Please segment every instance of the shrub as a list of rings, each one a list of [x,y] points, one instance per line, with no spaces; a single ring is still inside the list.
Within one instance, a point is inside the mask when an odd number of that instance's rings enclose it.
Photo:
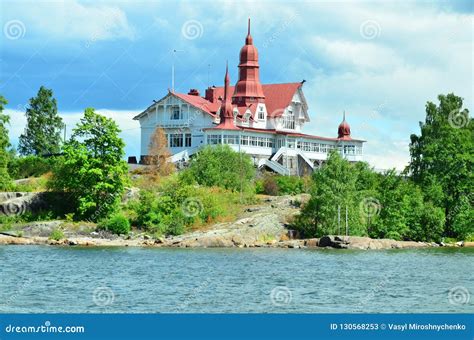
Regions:
[[[255,173],[255,169],[252,163],[250,156],[246,154],[233,151],[228,145],[217,145],[215,146],[208,146],[201,150],[191,162],[188,170],[195,181],[199,184],[210,187],[217,186],[234,191],[253,191],[252,182]]]
[[[130,213],[134,224],[148,232],[158,235],[178,235],[183,233],[188,229],[220,220],[225,220],[236,215],[241,201],[251,202],[254,194],[244,195],[217,187],[203,187],[185,184],[176,176],[172,176],[153,189],[142,190],[138,200],[129,204]]]
[[[38,177],[53,170],[53,169],[58,158],[54,157],[47,158],[36,156],[31,155],[24,157],[16,157],[11,160],[8,166],[8,168],[10,175],[13,179],[19,179],[31,177]]]
[[[311,177],[309,176],[302,177],[277,175],[272,173],[267,172],[263,174],[263,178],[255,182],[255,190],[257,194],[265,194],[274,196],[279,195],[292,195],[309,192],[309,190],[311,183]]]
[[[129,221],[124,215],[120,214],[115,214],[109,218],[101,221],[98,225],[99,230],[100,229],[107,230],[115,234],[119,235],[124,234],[122,235],[127,235],[130,231],[130,223]]]
[[[263,180],[263,190],[265,194],[275,196],[279,194],[279,187],[276,180],[275,181],[275,176],[270,175],[266,175]]]
[[[58,241],[64,238],[64,233],[59,229],[54,229],[51,233],[49,237],[49,239],[53,240]]]

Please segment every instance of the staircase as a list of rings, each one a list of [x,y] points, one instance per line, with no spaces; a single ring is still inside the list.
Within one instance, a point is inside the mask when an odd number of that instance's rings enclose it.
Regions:
[[[176,163],[183,160],[186,161],[188,161],[191,155],[195,154],[199,149],[201,147],[192,147],[194,148],[190,148],[177,153],[168,158],[168,161],[174,163]]]
[[[283,166],[279,163],[275,161],[266,159],[263,159],[259,161],[259,168],[266,166],[277,173],[287,176],[290,175],[290,170]]]
[[[311,168],[312,169],[314,170],[314,166],[313,162],[304,155],[304,153],[299,150],[297,150],[297,155],[299,155]]]

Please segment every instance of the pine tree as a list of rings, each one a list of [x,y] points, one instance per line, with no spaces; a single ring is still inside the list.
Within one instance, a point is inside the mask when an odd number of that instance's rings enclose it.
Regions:
[[[23,155],[40,155],[55,154],[60,152],[61,142],[61,131],[63,124],[61,117],[57,113],[57,103],[55,98],[53,98],[53,91],[41,86],[36,97],[31,98],[29,102],[29,106],[26,111],[27,125],[24,132],[19,138],[19,152]]]

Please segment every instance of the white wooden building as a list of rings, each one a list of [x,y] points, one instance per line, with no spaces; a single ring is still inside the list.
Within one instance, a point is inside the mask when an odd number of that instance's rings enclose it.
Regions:
[[[186,94],[171,91],[134,118],[139,121],[141,129],[141,160],[145,159],[148,153],[150,139],[156,127],[161,127],[165,130],[169,148],[175,162],[186,160],[205,145],[227,144],[235,150],[247,153],[252,157],[255,165],[259,167],[264,167],[285,175],[306,173],[319,166],[327,159],[328,153],[335,148],[349,161],[362,161],[364,140],[352,138],[350,128],[344,117],[338,128],[337,137],[323,137],[306,134],[302,132],[304,124],[309,122],[308,107],[303,91],[304,82],[276,84],[260,84],[259,75],[258,52],[250,36],[250,22],[245,44],[240,51],[239,78],[235,86],[231,86],[227,69],[223,87],[209,87],[202,97],[197,89],[192,89]]]

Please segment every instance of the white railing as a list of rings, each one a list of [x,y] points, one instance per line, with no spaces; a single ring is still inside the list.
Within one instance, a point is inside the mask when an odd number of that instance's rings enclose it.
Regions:
[[[312,161],[308,158],[306,156],[302,151],[298,149],[297,151],[297,155],[301,156],[306,163],[313,169],[314,169],[314,165]]]
[[[290,175],[290,170],[285,167],[279,163],[278,162],[266,159],[263,159],[259,161],[259,168],[266,166],[268,167],[279,174],[287,176]]]
[[[200,148],[199,146],[195,147],[191,147],[193,148],[186,149],[175,154],[168,158],[168,161],[174,163],[184,160],[186,161],[189,160],[190,156],[196,153]]]
[[[277,162],[275,161],[279,161],[278,160],[281,155],[287,151],[287,148],[285,147],[280,147],[278,151],[271,157],[271,160]]]

